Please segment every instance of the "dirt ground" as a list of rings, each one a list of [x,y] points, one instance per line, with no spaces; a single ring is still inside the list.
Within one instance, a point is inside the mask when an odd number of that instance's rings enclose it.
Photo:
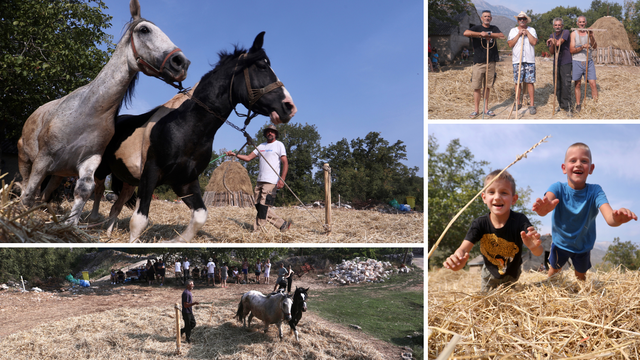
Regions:
[[[584,101],[584,80],[581,87],[582,111],[570,117],[563,111],[554,114],[553,109],[559,105],[554,100],[553,59],[536,57],[536,76],[534,102],[537,111],[536,115],[531,115],[525,106],[515,114],[515,110],[509,119],[636,119],[640,118],[640,109],[635,104],[640,103],[640,94],[631,90],[640,84],[640,67],[612,65],[596,65],[598,99],[596,103],[589,88],[587,99]],[[444,67],[442,72],[428,72],[428,119],[470,119],[470,113],[474,110],[473,101],[473,91],[471,87],[471,64]],[[484,120],[507,119],[514,103],[515,87],[513,81],[513,70],[510,57],[503,56],[502,61],[497,63],[497,78],[490,96],[489,109],[495,112],[495,117],[485,116]],[[573,82],[571,86],[572,104],[576,104]],[[525,90],[525,104],[529,100]],[[483,120],[480,115],[473,120]],[[480,112],[482,112],[482,103],[480,103]]]
[[[93,281],[90,288],[77,288],[64,292],[22,292],[10,290],[0,291],[0,317],[2,325],[0,329],[0,339],[16,332],[28,330],[40,325],[72,317],[127,307],[133,311],[137,308],[150,307],[166,307],[173,308],[173,304],[181,302],[182,284],[177,285],[172,273],[168,272],[167,283],[163,286],[156,284],[150,286],[141,282],[113,285],[108,281]],[[321,295],[323,289],[335,287],[309,273],[293,281],[293,289],[297,286],[310,287],[308,304],[311,309],[305,313],[298,327],[303,327],[317,322],[342,333],[363,341],[372,346],[387,358],[398,358],[403,349],[372,337],[360,331],[337,324],[331,323],[313,314],[313,299]],[[193,293],[196,301],[209,304],[236,304],[245,291],[256,290],[266,293],[273,291],[275,277],[270,277],[270,284],[257,284],[251,283],[246,285],[228,284],[228,288],[221,288],[219,284],[214,287],[207,286],[197,279]],[[196,305],[195,310],[197,315],[198,309]]]

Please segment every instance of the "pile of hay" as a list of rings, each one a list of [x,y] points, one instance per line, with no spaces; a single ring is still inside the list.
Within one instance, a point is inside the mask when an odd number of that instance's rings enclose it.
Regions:
[[[192,334],[192,343],[181,345],[181,355],[176,355],[175,311],[172,307],[163,308],[153,307],[132,309],[120,309],[71,318],[39,326],[31,330],[19,332],[5,337],[0,343],[3,350],[2,356],[7,358],[76,359],[161,359],[165,358],[178,359],[341,359],[383,359],[382,355],[366,343],[333,331],[321,324],[302,321],[298,326],[300,341],[291,336],[288,325],[283,324],[284,341],[279,341],[277,329],[273,324],[265,335],[254,321],[251,330],[243,329],[242,324],[233,319],[237,305],[215,304],[196,306],[195,314],[197,325]]]
[[[573,119],[640,119],[640,92],[629,90],[640,88],[640,69],[635,67],[596,65],[597,83],[599,98],[597,103],[591,98],[591,90],[588,88],[588,98],[580,113],[573,113]],[[466,67],[437,72],[428,72],[428,119],[469,119],[470,114],[474,109],[471,85],[472,67]],[[530,115],[525,106],[519,112],[518,119],[568,119],[564,110],[552,117],[553,103],[553,60],[536,57],[535,103],[537,110],[537,115]],[[497,65],[497,80],[491,93],[489,105],[490,109],[496,113],[495,119],[507,119],[515,98],[511,58],[508,58]],[[584,105],[584,80],[581,91]],[[572,103],[575,104],[575,95],[572,89]],[[510,119],[516,119],[514,111]],[[481,115],[474,119],[481,120]],[[555,107],[559,106],[556,100]],[[479,109],[482,111],[482,102]]]
[[[544,273],[524,272],[513,289],[499,289],[486,295],[480,293],[480,274],[470,274],[465,271],[454,272],[443,269],[429,274],[428,311],[428,324],[429,328],[428,345],[429,358],[437,358],[451,342],[452,351],[451,355],[460,359],[496,359],[504,357],[523,359],[575,358],[586,359],[600,358],[607,359],[637,359],[640,354],[640,299],[637,295],[640,291],[640,273],[636,271],[622,272],[618,269],[608,272],[589,272],[585,283],[576,280],[574,273],[566,270],[550,280]],[[455,344],[451,341],[454,337],[459,341]]]
[[[204,202],[207,207],[214,206],[228,206],[253,207],[255,203],[253,193],[252,184],[247,171],[238,161],[224,161],[212,174],[210,180],[206,188],[203,198]]]
[[[23,243],[79,243],[96,242],[97,238],[90,235],[73,225],[65,224],[66,217],[59,217],[55,215],[55,206],[50,204],[42,204],[30,209],[25,208],[20,201],[20,199],[13,194],[14,182],[6,185],[3,179],[0,184],[0,242]]]
[[[622,23],[614,17],[609,16],[605,16],[594,22],[589,28],[596,29],[604,29],[607,31],[594,31],[594,35],[598,48],[602,48],[610,46],[617,49],[626,50],[633,50],[630,44],[627,33]]]

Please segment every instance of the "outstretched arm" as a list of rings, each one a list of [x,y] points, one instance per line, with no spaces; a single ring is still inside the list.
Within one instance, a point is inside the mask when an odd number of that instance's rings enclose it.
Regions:
[[[524,244],[531,252],[535,256],[540,256],[544,250],[542,246],[542,242],[540,240],[540,235],[533,226],[527,228],[527,232],[523,231],[522,230],[520,234]]]
[[[605,203],[599,209],[602,213],[608,225],[615,227],[619,226],[632,220],[637,221],[637,217],[635,213],[630,210],[625,208],[621,208],[617,210],[613,210],[609,204]]]
[[[469,258],[469,252],[473,247],[473,243],[467,240],[463,240],[463,242],[459,248],[443,263],[444,267],[452,270],[457,271],[463,268],[466,264]]]
[[[542,199],[537,198],[533,205],[532,210],[540,216],[546,216],[549,212],[553,211],[556,205],[560,202],[552,192],[547,192]]]

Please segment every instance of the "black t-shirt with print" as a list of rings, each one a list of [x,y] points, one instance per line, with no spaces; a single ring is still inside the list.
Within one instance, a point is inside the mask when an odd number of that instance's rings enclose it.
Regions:
[[[519,274],[522,261],[522,252],[523,242],[520,234],[521,230],[527,232],[527,228],[532,226],[527,217],[521,213],[511,211],[508,219],[505,225],[501,229],[496,229],[491,222],[489,213],[474,220],[465,238],[467,240],[475,244],[480,242],[480,249],[483,256],[485,265],[494,278],[499,279],[506,275],[510,275],[517,278]]]
[[[488,44],[486,39],[473,37],[472,42],[474,51],[473,58],[473,64],[482,63],[486,63],[486,52],[487,46],[490,46],[489,53],[489,62],[496,62],[500,61],[498,47],[496,43],[496,39],[489,39]],[[477,25],[470,27],[470,31],[481,33],[482,31],[496,33],[501,33],[500,29],[497,26],[491,25],[487,28],[482,25]]]

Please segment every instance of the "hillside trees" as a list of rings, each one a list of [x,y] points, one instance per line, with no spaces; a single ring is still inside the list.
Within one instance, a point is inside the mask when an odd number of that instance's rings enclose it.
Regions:
[[[610,263],[614,266],[621,265],[630,270],[638,270],[640,267],[640,248],[630,241],[621,242],[619,237],[615,237],[613,243],[613,244],[609,246],[603,260]]]
[[[457,25],[457,21],[454,20],[454,16],[464,11],[470,14],[468,7],[467,9],[468,2],[464,0],[428,0],[428,9],[429,19],[437,20],[441,22]],[[428,21],[429,32],[433,32],[432,26],[434,25],[435,21]]]
[[[6,138],[16,142],[20,136],[22,127],[28,116],[40,106],[52,100],[58,99],[77,88],[90,82],[107,62],[113,47],[111,36],[102,31],[110,26],[111,17],[101,12],[108,7],[100,0],[66,0],[54,1],[22,0],[22,1],[0,1],[0,77],[1,81],[0,102],[0,142]],[[107,46],[107,51],[99,49],[102,44]]]
[[[24,279],[31,280],[37,278],[45,280],[49,277],[57,277],[62,278],[71,273],[78,263],[83,254],[93,250],[86,248],[77,249],[61,248],[0,248],[0,282],[4,282],[11,279],[15,280],[19,280],[22,275]]]

